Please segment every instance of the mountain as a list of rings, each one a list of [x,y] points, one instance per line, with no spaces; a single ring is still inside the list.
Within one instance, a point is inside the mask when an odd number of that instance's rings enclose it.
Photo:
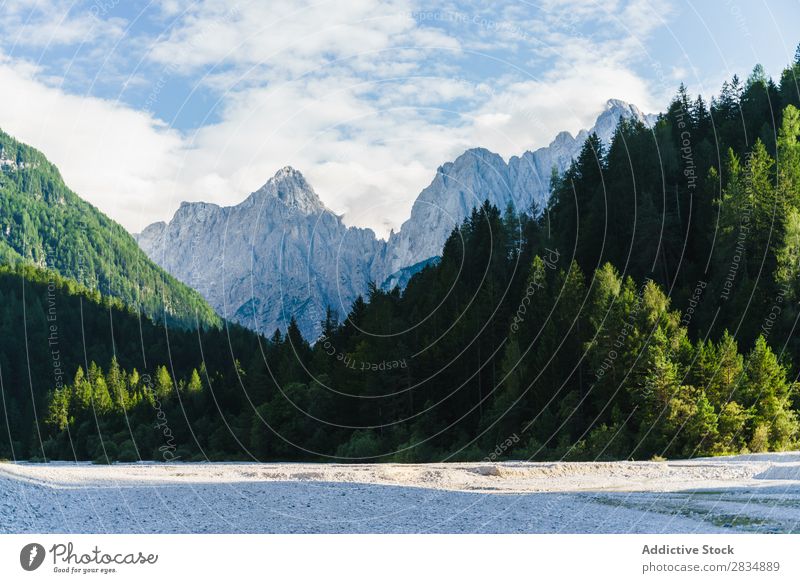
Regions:
[[[410,266],[402,268],[388,276],[383,282],[380,287],[381,290],[388,292],[392,291],[396,286],[401,289],[405,288],[413,276],[419,273],[428,266],[434,266],[438,264],[440,257],[435,256]]]
[[[285,329],[293,316],[305,337],[314,339],[319,333],[319,325],[329,305],[341,315],[348,313],[353,301],[367,289],[369,282],[376,279],[376,266],[382,265],[385,243],[377,239],[372,230],[346,227],[340,218],[325,207],[301,173],[287,166],[239,205],[226,207],[205,203],[183,203],[168,224],[161,222],[149,226],[136,237],[142,249],[154,260],[176,277],[199,291],[222,316],[267,335],[272,334],[276,328]]]
[[[49,269],[90,289],[119,299],[129,306],[140,310],[153,320],[189,327],[197,325],[215,326],[220,324],[220,319],[198,293],[175,279],[149,259],[138,247],[134,239],[126,230],[79,197],[66,186],[58,170],[43,154],[0,131],[0,264],[14,265],[27,264]]]
[[[591,129],[581,131],[574,137],[568,132],[562,132],[547,146],[511,159],[506,163],[499,155],[482,148],[470,149],[453,161],[440,166],[431,184],[423,190],[413,205],[410,218],[403,224],[399,232],[391,234],[388,243],[386,273],[390,274],[439,254],[444,243],[453,228],[470,214],[471,210],[487,199],[502,211],[510,204],[520,211],[528,211],[534,202],[540,210],[547,202],[553,168],[560,173],[565,171],[591,133],[596,133],[605,144],[609,144],[620,119],[634,119],[651,127],[657,116],[644,114],[634,105],[613,99],[608,101]]]
[[[508,205],[525,212],[535,203],[540,209],[547,201],[552,170],[565,171],[592,131],[608,144],[620,119],[635,119],[650,126],[656,117],[644,115],[636,106],[610,99],[592,127],[573,136],[567,132],[559,133],[550,145],[505,161],[501,156],[482,148],[472,149],[440,167],[430,185],[419,194],[408,219],[387,241],[378,240],[370,229],[347,228],[339,217],[326,208],[300,173],[287,166],[239,205],[224,208],[208,203],[183,203],[170,222],[150,225],[136,238],[147,255],[180,280],[198,290],[222,316],[267,335],[277,328],[285,330],[293,315],[306,338],[316,339],[328,305],[341,316],[348,313],[352,302],[374,282],[382,288],[398,285],[403,288],[410,278],[438,256],[451,230],[486,199],[503,211]]]

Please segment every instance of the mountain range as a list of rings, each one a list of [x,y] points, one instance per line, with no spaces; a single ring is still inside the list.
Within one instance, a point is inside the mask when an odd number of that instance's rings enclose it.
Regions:
[[[372,230],[345,226],[342,219],[325,206],[300,172],[289,167],[281,169],[268,182],[237,206],[224,207],[202,202],[183,203],[170,221],[151,224],[135,237],[146,255],[181,281],[196,289],[221,316],[265,334],[285,328],[294,317],[305,337],[316,339],[328,306],[343,317],[357,297],[367,292],[370,281],[388,287],[406,284],[411,275],[436,258],[451,230],[485,200],[503,210],[510,205],[521,212],[546,205],[552,171],[563,172],[580,150],[589,134],[596,133],[605,144],[609,143],[620,119],[633,119],[650,126],[655,122],[655,116],[643,114],[636,106],[619,100],[609,100],[592,128],[574,135],[561,131],[549,145],[507,160],[484,148],[471,149],[438,168],[432,182],[417,197],[408,220],[386,240],[378,239]]]

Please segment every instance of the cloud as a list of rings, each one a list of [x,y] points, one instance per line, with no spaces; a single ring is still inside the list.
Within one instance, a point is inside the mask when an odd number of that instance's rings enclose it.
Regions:
[[[120,38],[124,31],[125,20],[118,18],[101,18],[106,15],[102,9],[105,3],[96,2],[87,8],[77,6],[75,2],[68,0],[16,0],[12,2],[4,2],[0,14],[0,30],[9,39],[12,48],[23,47],[42,47],[91,42],[101,39]]]
[[[329,63],[351,58],[357,66],[359,55],[368,54],[394,46],[402,35],[420,35],[417,41],[457,44],[455,40],[435,31],[429,32],[427,36],[416,30],[411,14],[411,3],[404,0],[390,0],[378,3],[373,0],[356,0],[348,2],[299,2],[295,0],[275,0],[269,3],[249,2],[234,4],[221,0],[193,3],[186,9],[179,25],[175,26],[166,38],[156,43],[149,56],[153,60],[185,70],[193,70],[207,66],[219,67],[226,66],[248,67],[266,64],[271,79],[287,75],[301,75]]]
[[[151,218],[155,209],[163,208],[164,196],[177,196],[171,177],[175,175],[183,142],[180,135],[147,114],[107,100],[72,95],[43,83],[36,78],[37,68],[29,63],[18,63],[0,57],[0,128],[43,151],[47,157],[59,167],[67,184],[82,196],[111,216],[129,225],[136,224],[134,217],[147,209]]]
[[[569,70],[535,79],[510,83],[499,92],[494,93],[487,103],[481,107],[476,116],[473,139],[489,149],[507,157],[548,145],[559,131],[570,131],[573,135],[582,129],[591,127],[608,98],[618,98],[635,104],[645,111],[658,111],[661,104],[654,99],[646,82],[629,70],[608,65],[579,63]]]
[[[0,127],[43,150],[62,170],[69,186],[134,232],[154,221],[168,219],[182,200],[237,204],[287,163],[303,172],[328,206],[351,224],[374,227],[382,236],[405,221],[416,195],[430,182],[438,165],[479,144],[508,156],[546,144],[563,128],[574,132],[590,125],[608,97],[623,98],[647,110],[660,105],[633,67],[647,37],[669,11],[645,0],[571,3],[567,11],[546,1],[531,10],[517,2],[505,2],[488,9],[480,2],[459,2],[428,13],[410,0],[331,2],[241,2],[172,0],[153,7],[144,19],[154,26],[117,36],[124,21],[109,14],[87,20],[88,9],[77,12],[59,0],[51,0],[52,13],[38,21],[55,23],[50,37],[68,45],[92,38],[92,53],[103,63],[114,58],[114,73],[124,71],[121,55],[127,55],[128,68],[120,83],[144,95],[138,103],[74,95],[52,83],[44,67],[17,57],[0,62]],[[209,122],[199,115],[197,127],[177,132],[148,112],[169,97],[161,86],[175,80],[212,95]],[[97,49],[111,38],[120,45],[112,54]],[[585,34],[586,26],[599,24],[600,35]],[[18,24],[20,11],[6,20]]]
[[[406,218],[414,197],[431,178],[433,170],[444,160],[468,146],[465,130],[431,122],[425,107],[395,105],[382,99],[372,100],[363,98],[363,93],[375,90],[383,93],[391,90],[386,87],[376,88],[357,79],[331,79],[309,79],[270,88],[248,90],[231,97],[220,122],[202,128],[195,133],[183,164],[181,182],[190,185],[191,197],[222,203],[241,200],[244,193],[255,189],[280,166],[291,165],[302,170],[331,209],[347,215],[348,224],[375,227],[384,233],[384,223],[395,227]],[[210,170],[229,179],[226,191],[206,192],[203,174]],[[441,95],[431,95],[421,90],[410,100],[425,103],[436,101]],[[443,82],[442,89],[448,97],[459,94],[458,84],[450,88]],[[435,87],[440,80],[433,79],[428,82]]]

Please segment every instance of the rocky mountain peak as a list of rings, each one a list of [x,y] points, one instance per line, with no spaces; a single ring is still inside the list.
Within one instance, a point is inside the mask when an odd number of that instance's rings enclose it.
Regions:
[[[565,144],[571,144],[575,139],[569,131],[560,131],[556,136],[550,145],[558,147],[558,146],[562,146]]]
[[[638,107],[618,99],[608,99],[592,128],[580,130],[575,136],[567,131],[559,132],[548,146],[510,158],[508,164],[497,154],[483,148],[474,148],[466,151],[453,161],[440,166],[432,183],[422,191],[412,208],[411,217],[390,237],[387,252],[386,274],[392,274],[437,255],[451,230],[485,199],[502,210],[510,203],[517,209],[528,211],[534,202],[540,210],[547,202],[552,170],[563,172],[579,152],[591,132],[595,132],[605,144],[609,144],[620,119],[634,119],[651,126],[655,121],[655,116],[644,115]]]
[[[653,115],[646,115],[635,105],[619,99],[609,99],[606,103],[603,111],[597,119],[595,126],[593,129],[598,135],[605,134],[609,134],[608,139],[613,132],[621,118],[633,119],[651,127],[655,123],[657,116]]]
[[[266,197],[271,197],[280,201],[286,206],[297,210],[304,214],[312,214],[326,211],[326,208],[314,190],[301,173],[290,166],[286,166],[281,169],[260,188],[251,195],[251,202],[260,202]]]
[[[625,101],[620,99],[613,98],[607,100],[605,106],[605,110],[618,109],[622,109],[626,110],[635,109],[638,111],[637,107]]]

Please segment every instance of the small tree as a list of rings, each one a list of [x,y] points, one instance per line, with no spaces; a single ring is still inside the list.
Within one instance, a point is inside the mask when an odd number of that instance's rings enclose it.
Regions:
[[[191,373],[189,381],[187,385],[187,390],[189,394],[198,393],[202,390],[202,383],[199,375],[197,370],[193,369]]]
[[[92,385],[92,401],[96,414],[101,415],[105,415],[113,410],[113,402],[110,395],[106,381],[102,374],[96,375],[96,377]]]
[[[173,393],[173,381],[168,371],[165,366],[159,366],[156,372],[156,375],[154,389],[155,394],[160,400],[168,397]]]
[[[787,381],[787,369],[779,363],[777,358],[767,344],[763,336],[759,336],[754,347],[747,357],[745,375],[742,390],[746,405],[754,410],[754,427],[753,438],[758,447],[764,447],[761,442],[765,439],[762,434],[766,431],[767,447],[784,450],[796,440],[798,432],[797,414],[791,409],[791,396],[790,385]]]
[[[53,392],[50,397],[50,403],[48,409],[48,413],[45,422],[49,425],[54,427],[59,431],[65,429],[70,422],[69,411],[69,405],[71,398],[71,392],[68,387],[64,387]]]

